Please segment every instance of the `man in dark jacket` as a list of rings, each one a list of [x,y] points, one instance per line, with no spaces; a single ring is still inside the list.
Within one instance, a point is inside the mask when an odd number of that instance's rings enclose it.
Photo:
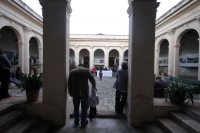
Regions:
[[[123,113],[123,110],[126,102],[127,96],[127,90],[128,86],[127,88],[128,82],[128,65],[127,61],[123,61],[122,64],[122,69],[118,70],[117,73],[116,88],[115,86],[116,90],[115,105],[115,111],[119,114]]]
[[[10,73],[11,65],[9,61],[5,55],[4,54],[1,48],[0,49],[0,80],[1,84],[0,91],[0,100],[4,98],[6,98],[10,97],[9,93],[8,92],[8,88]]]
[[[68,81],[68,88],[70,96],[74,97],[73,98],[74,112],[75,118],[74,123],[75,121],[75,125],[78,125],[80,120],[79,115],[79,105],[81,101],[82,114],[81,119],[81,128],[85,127],[88,123],[88,120],[86,119],[87,115],[87,110],[89,106],[89,90],[88,79],[92,85],[93,88],[96,88],[96,84],[95,80],[93,76],[89,70],[83,67],[83,64],[79,64],[79,67],[75,69],[71,70]]]
[[[167,83],[166,82],[162,80],[160,76],[156,76],[156,78],[154,84],[154,88],[166,88],[167,87]]]

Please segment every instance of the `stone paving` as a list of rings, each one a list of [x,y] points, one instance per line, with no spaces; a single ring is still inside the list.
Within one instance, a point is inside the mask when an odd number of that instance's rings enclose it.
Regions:
[[[112,88],[114,87],[112,87],[116,79],[117,78],[111,77],[103,77],[101,82],[98,77],[95,77],[97,89],[97,94],[99,97],[99,105],[97,106],[97,110],[100,111],[114,111],[115,99],[115,89]],[[25,91],[21,92],[21,89],[23,88],[17,88],[14,84],[10,84],[9,89],[9,94],[11,94],[13,96],[26,96]],[[40,96],[42,96],[42,88],[40,91]],[[89,86],[91,87],[91,85],[89,82]]]
[[[114,81],[115,83],[116,78],[110,77],[103,77],[101,82],[98,77],[95,77],[96,81],[97,90],[97,94],[99,97],[99,102],[100,100],[98,107],[97,105],[97,110],[108,111],[114,111],[115,99],[115,89],[113,87]]]

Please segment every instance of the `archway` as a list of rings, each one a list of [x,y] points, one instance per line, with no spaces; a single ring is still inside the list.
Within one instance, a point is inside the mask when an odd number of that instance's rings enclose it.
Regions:
[[[19,65],[18,64],[19,60],[18,57],[19,53],[18,42],[18,38],[14,30],[9,27],[5,26],[4,27],[0,29],[0,40],[1,48],[2,48],[5,55],[6,55],[12,66],[12,69],[14,72]]]
[[[70,68],[69,66],[70,70],[71,70],[77,67],[77,64],[75,64],[75,54],[74,50],[70,48],[70,50],[69,54],[70,52],[69,56],[69,60]]]
[[[98,49],[94,51],[94,67],[97,67],[103,69],[105,67],[108,67],[106,66],[105,66],[104,55],[104,51],[102,49]]]
[[[89,68],[90,61],[89,63],[90,59],[89,54],[89,51],[86,49],[82,49],[81,51],[80,49],[79,58],[79,64],[84,64],[85,69],[86,68]]]
[[[112,49],[111,51],[110,49],[109,56],[109,67],[118,69],[119,63],[119,53],[116,49]]]
[[[191,29],[184,32],[180,40],[179,58],[179,70],[178,77],[184,78],[197,80],[198,76],[198,72],[199,54],[199,42],[198,40],[199,36],[197,31],[193,29]]]
[[[124,55],[124,61],[128,61],[128,50],[125,51],[123,57]]]
[[[165,76],[168,72],[168,59],[169,47],[169,43],[167,39],[165,39],[161,42],[160,46],[159,61],[159,74],[163,76]]]
[[[38,46],[39,46],[37,40],[33,37],[31,37],[29,41],[29,58],[30,56],[29,60],[30,70],[30,74],[36,73],[40,71],[39,69],[40,67],[38,66],[39,67],[34,67],[32,66],[37,66],[39,64],[39,53],[38,49],[39,51]]]

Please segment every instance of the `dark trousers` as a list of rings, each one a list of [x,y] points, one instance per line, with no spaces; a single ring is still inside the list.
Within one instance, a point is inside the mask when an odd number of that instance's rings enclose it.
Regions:
[[[127,94],[126,92],[121,92],[118,90],[116,90],[115,104],[115,108],[116,112],[122,113],[125,105],[126,104]]]
[[[90,106],[90,118],[94,117],[92,116],[95,115],[96,115],[97,111],[96,107],[94,107]]]
[[[81,124],[84,124],[86,122],[87,114],[88,107],[89,105],[88,106],[89,102],[89,96],[73,96],[73,101],[74,109],[75,121],[74,119],[75,123],[78,123],[80,121],[79,114],[79,107],[81,101],[82,116],[81,114]]]
[[[1,84],[0,93],[0,98],[5,98],[9,97],[8,90],[9,85],[10,71],[9,69],[0,69],[0,80]]]

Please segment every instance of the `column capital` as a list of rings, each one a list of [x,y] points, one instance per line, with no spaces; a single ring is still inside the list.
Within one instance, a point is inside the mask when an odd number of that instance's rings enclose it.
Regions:
[[[178,48],[182,45],[179,44],[174,45],[175,48]]]
[[[39,0],[40,4],[41,4],[43,9],[46,10],[57,9],[55,10],[60,9],[66,9],[66,10],[69,15],[72,11],[71,6],[70,7],[71,0],[61,0],[63,1],[53,0],[50,1],[46,0]]]
[[[154,10],[156,13],[156,10],[158,7],[160,3],[158,2],[153,2],[155,1],[149,2],[140,2],[133,0],[135,1],[131,1],[129,4],[129,8],[128,6],[127,12],[130,16],[134,10],[135,10],[139,11],[137,10],[144,11],[145,9],[149,11],[150,10]]]
[[[108,49],[108,46],[105,46],[106,49]]]
[[[23,42],[17,42],[18,46],[23,46]]]
[[[30,27],[24,26],[23,28],[25,32],[29,34],[32,29]]]
[[[75,45],[76,50],[79,46],[77,45]]]
[[[174,34],[175,34],[175,29],[171,29],[167,31],[167,34],[170,36]]]
[[[90,45],[90,48],[93,49],[95,47],[92,45]]]
[[[160,52],[160,49],[157,49],[154,51],[159,52]]]
[[[195,19],[199,21],[197,22],[200,23],[200,16],[196,16]]]

